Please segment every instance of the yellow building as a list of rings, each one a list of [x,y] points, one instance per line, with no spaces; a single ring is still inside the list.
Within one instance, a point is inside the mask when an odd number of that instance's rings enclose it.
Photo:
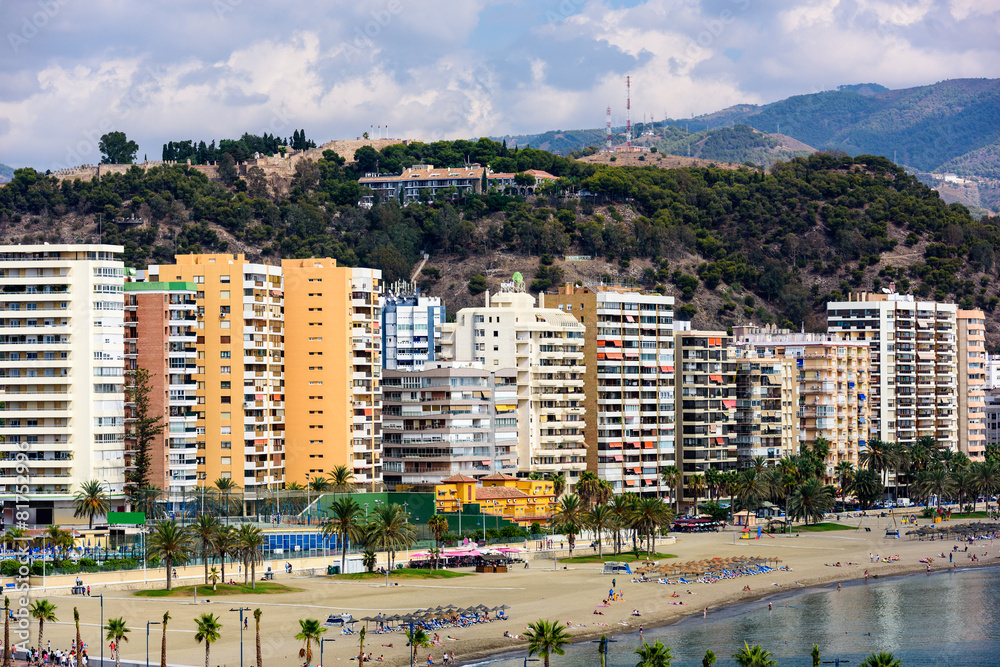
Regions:
[[[372,492],[382,485],[381,438],[381,272],[377,270],[337,266],[332,258],[282,260],[282,270],[287,289],[285,302],[287,431],[286,480],[303,484],[329,473],[334,466],[347,465],[353,470],[353,482]]]
[[[482,513],[503,518],[524,525],[534,522],[545,523],[549,521],[557,504],[552,481],[521,479],[512,476],[498,473],[483,478],[481,487],[475,478],[459,475],[444,479],[442,484],[435,486],[436,510],[440,513],[453,513],[462,511],[467,504],[478,504]]]
[[[217,479],[231,479],[242,489],[249,508],[269,490],[281,488],[285,481],[284,349],[283,284],[280,267],[247,262],[243,254],[176,255],[174,265],[150,266],[148,272],[150,281],[183,281],[195,284],[197,309],[196,372],[192,378],[196,383],[197,478],[199,486],[212,486]]]
[[[984,461],[986,444],[985,405],[986,358],[985,343],[985,313],[981,310],[961,310],[957,310],[958,339],[958,398],[959,450],[965,452],[972,461]]]

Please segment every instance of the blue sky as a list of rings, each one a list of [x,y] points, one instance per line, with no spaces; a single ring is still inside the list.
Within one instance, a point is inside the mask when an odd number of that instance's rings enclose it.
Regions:
[[[763,103],[852,83],[875,82],[897,89],[951,78],[1000,76],[1000,0],[351,0],[299,0],[291,4],[251,0],[182,0],[139,2],[124,0],[1,0],[0,23],[4,30],[0,61],[0,162],[43,169],[99,161],[97,138],[108,130],[123,130],[140,144],[139,158],[159,159],[163,142],[175,139],[216,139],[267,131],[284,137],[301,127],[317,142],[359,136],[373,126],[387,126],[389,135],[428,141],[602,126],[610,104],[616,126],[624,121],[625,75],[633,80],[632,119],[695,116],[738,103]]]

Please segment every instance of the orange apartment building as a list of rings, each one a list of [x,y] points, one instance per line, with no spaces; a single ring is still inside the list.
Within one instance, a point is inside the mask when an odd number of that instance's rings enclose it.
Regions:
[[[479,503],[481,512],[513,521],[525,526],[533,522],[546,523],[550,521],[557,502],[554,491],[554,485],[551,481],[524,479],[501,473],[495,473],[480,480],[464,475],[457,475],[444,479],[441,484],[435,486],[436,511],[440,513],[454,513],[462,511],[466,504]]]

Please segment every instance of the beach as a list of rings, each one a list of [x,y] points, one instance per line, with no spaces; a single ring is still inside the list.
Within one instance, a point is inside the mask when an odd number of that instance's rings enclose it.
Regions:
[[[330,614],[351,613],[356,617],[412,613],[418,609],[451,604],[461,607],[507,605],[508,620],[440,630],[440,644],[418,650],[417,663],[426,664],[428,655],[439,665],[443,651],[453,652],[461,664],[504,652],[524,650],[525,640],[504,637],[504,633],[521,636],[528,623],[543,617],[569,624],[574,642],[669,624],[687,616],[708,614],[730,605],[754,601],[778,593],[843,582],[863,580],[866,569],[872,579],[927,570],[921,558],[932,558],[931,571],[997,564],[1000,547],[985,539],[948,559],[956,540],[915,540],[904,536],[908,526],[901,526],[902,539],[886,538],[886,520],[867,519],[863,529],[796,533],[741,540],[734,531],[676,535],[677,543],[658,549],[678,556],[661,564],[743,556],[775,558],[790,569],[704,584],[664,585],[652,582],[634,583],[630,574],[603,575],[601,563],[562,564],[555,570],[550,556],[528,553],[530,568],[515,567],[506,573],[477,574],[451,579],[403,580],[387,588],[384,580],[344,581],[331,577],[277,576],[278,583],[302,589],[298,592],[267,595],[234,595],[205,600],[136,597],[128,591],[104,591],[105,619],[123,615],[133,631],[122,651],[122,659],[145,661],[145,623],[161,621],[165,610],[171,613],[167,636],[169,664],[204,665],[204,646],[194,641],[194,616],[213,612],[223,619],[222,639],[212,646],[211,664],[234,666],[241,662],[238,607],[262,608],[262,651],[265,664],[297,664],[300,642],[294,639],[300,618],[326,619]],[[92,656],[98,656],[97,633],[100,622],[99,599],[65,595],[49,595],[61,622],[45,625],[45,639],[64,649],[74,635],[72,606],[79,606],[82,618],[81,632]],[[369,623],[364,651],[394,667],[410,663],[403,633],[377,634]],[[339,627],[331,627],[325,634],[324,663],[347,661],[358,654],[358,635],[344,635]],[[255,664],[254,625],[252,616],[243,637],[245,665]],[[153,625],[150,637],[151,662],[158,663],[161,629]],[[613,577],[624,599],[603,607]],[[870,562],[870,555],[899,557],[893,562]],[[313,665],[320,665],[320,649],[314,646]],[[593,550],[584,547],[573,555],[592,554]],[[842,523],[857,526],[857,518]],[[975,553],[979,563],[968,560]]]

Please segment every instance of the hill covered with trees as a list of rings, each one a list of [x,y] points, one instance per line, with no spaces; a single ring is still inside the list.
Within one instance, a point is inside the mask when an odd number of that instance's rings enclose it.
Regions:
[[[584,163],[535,149],[507,150],[503,144],[485,139],[362,149],[351,164],[330,150],[320,160],[299,162],[288,193],[276,193],[250,173],[227,186],[181,164],[105,176],[101,181],[60,181],[28,169],[17,170],[13,181],[0,189],[0,235],[5,242],[92,242],[98,239],[97,217],[102,218],[103,241],[124,244],[129,265],[171,261],[173,253],[237,251],[271,262],[284,257],[333,256],[342,264],[379,267],[388,281],[409,277],[424,252],[431,256],[419,278],[428,292],[444,296],[452,313],[513,269],[522,271],[537,291],[567,280],[624,280],[677,297],[678,315],[700,326],[723,327],[750,321],[823,330],[825,302],[857,289],[880,289],[893,281],[899,291],[988,310],[991,348],[1000,343],[993,320],[999,302],[996,257],[1000,241],[995,219],[974,220],[963,205],[946,205],[936,193],[883,157],[820,153],[775,164],[769,171],[750,169],[622,167]],[[421,162],[444,166],[460,164],[465,156],[505,173],[541,169],[560,177],[529,200],[501,193],[466,196],[449,195],[403,207],[394,201],[364,209],[356,205],[365,190],[357,182],[372,160],[395,170]],[[141,225],[111,222],[133,216],[144,219]],[[593,257],[587,262],[562,261],[565,255]]]

